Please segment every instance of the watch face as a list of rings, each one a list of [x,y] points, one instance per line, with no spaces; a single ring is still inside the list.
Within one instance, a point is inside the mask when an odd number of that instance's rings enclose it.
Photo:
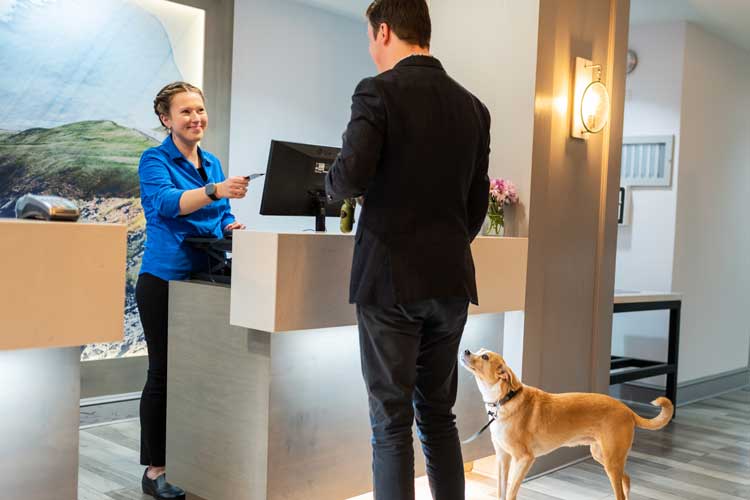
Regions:
[[[214,183],[210,183],[205,186],[205,190],[206,194],[210,197],[214,196],[216,191],[216,186]]]
[[[627,72],[628,74],[632,72],[634,70],[638,63],[638,58],[636,52],[633,50],[628,50],[627,57]]]

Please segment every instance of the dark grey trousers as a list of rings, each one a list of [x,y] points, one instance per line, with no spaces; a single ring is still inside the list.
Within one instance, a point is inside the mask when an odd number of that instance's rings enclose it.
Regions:
[[[468,299],[437,299],[390,307],[357,305],[362,371],[368,392],[372,435],[374,500],[414,500],[414,457],[411,427],[416,417],[418,434],[426,461],[428,478],[434,500],[463,500],[465,484],[461,447],[452,410],[456,400],[457,386],[457,360],[459,345],[467,318]]]

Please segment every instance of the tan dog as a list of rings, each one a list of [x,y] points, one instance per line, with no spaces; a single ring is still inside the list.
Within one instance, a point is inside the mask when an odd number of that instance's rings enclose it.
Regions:
[[[496,419],[490,426],[492,440],[496,453],[498,465],[498,499],[515,500],[523,480],[537,457],[547,454],[561,447],[589,446],[594,459],[604,466],[617,500],[626,500],[629,496],[630,478],[623,470],[632,444],[635,427],[653,430],[661,429],[669,423],[673,414],[673,404],[665,397],[658,398],[652,404],[662,407],[660,414],[653,419],[643,419],[622,403],[606,395],[578,393],[552,394],[522,384],[500,355],[483,349],[474,354],[466,350],[461,358],[462,365],[473,373],[488,410]]]

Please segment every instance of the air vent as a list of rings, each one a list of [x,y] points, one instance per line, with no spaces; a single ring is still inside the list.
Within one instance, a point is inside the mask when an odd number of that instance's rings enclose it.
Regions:
[[[623,142],[621,172],[621,185],[633,187],[669,187],[671,184],[673,157],[674,136],[641,136],[637,137],[624,137]]]

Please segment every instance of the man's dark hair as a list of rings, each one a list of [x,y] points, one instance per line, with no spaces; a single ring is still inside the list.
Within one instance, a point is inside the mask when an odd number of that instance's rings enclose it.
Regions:
[[[426,0],[374,0],[367,9],[366,15],[373,29],[373,33],[376,37],[382,23],[386,23],[399,39],[422,48],[429,48],[431,36],[431,21]]]

